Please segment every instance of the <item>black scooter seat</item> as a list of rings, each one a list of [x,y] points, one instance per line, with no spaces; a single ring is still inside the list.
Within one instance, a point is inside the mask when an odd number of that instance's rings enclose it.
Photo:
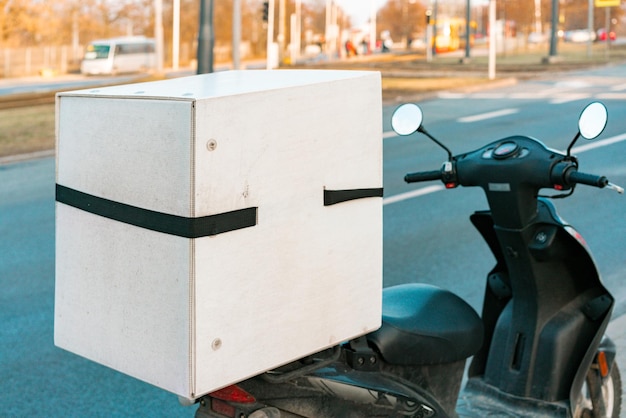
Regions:
[[[383,289],[382,327],[367,336],[368,341],[376,346],[382,356],[388,363],[400,365],[424,365],[449,363],[468,358],[479,350],[483,341],[483,323],[473,308],[452,292],[429,285],[421,284],[407,284]]]

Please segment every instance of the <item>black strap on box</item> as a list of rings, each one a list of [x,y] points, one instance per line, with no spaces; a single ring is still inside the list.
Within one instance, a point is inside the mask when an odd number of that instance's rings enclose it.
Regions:
[[[192,218],[179,216],[150,210],[114,201],[89,194],[57,184],[56,189],[56,201],[90,213],[128,224],[154,231],[187,238],[197,238],[215,235],[257,225],[257,207],[248,208],[207,216]]]
[[[335,190],[328,190],[324,189],[324,206],[328,206],[352,200],[374,197],[383,197],[383,188],[366,188],[364,189],[357,189]]]

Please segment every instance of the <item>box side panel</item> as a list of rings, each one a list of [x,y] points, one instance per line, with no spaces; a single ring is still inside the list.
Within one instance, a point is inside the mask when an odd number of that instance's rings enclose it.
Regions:
[[[190,146],[192,126],[192,102],[159,100],[148,100],[133,98],[73,97],[60,95],[58,99],[57,118],[57,182],[67,187],[108,199],[151,210],[182,216],[190,216],[191,206],[191,166]]]
[[[194,200],[196,216],[204,216],[257,205],[261,198],[288,203],[298,198],[292,194],[309,195],[321,185],[331,189],[363,187],[382,187],[382,110],[380,74],[371,72],[356,72],[354,78],[322,83],[209,100],[201,100],[196,103],[196,183]]]
[[[55,342],[61,347],[135,377],[184,396],[192,393],[190,345],[191,241],[142,229],[85,212],[57,203],[56,243]],[[57,183],[62,186],[112,201],[168,214],[189,217],[192,209],[191,158],[193,103],[189,101],[176,101],[86,96],[75,97],[61,93],[57,98]]]
[[[62,204],[57,202],[56,223],[55,344],[62,348],[177,394],[188,396],[192,391],[189,359],[190,323],[189,301],[190,289],[190,262],[189,240],[158,233],[116,222]]]
[[[256,374],[377,328],[380,324],[382,279],[382,199],[376,196],[324,207],[323,189],[382,188],[382,124],[379,75],[373,73],[333,82],[198,103],[196,160],[196,210],[198,214],[220,212],[243,207],[258,206],[258,224],[253,227],[196,241],[196,370],[198,395]],[[218,144],[212,152],[205,145],[210,139]]]

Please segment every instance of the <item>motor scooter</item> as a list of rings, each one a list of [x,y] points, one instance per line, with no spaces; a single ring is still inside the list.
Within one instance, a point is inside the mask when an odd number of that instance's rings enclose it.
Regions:
[[[623,194],[623,189],[603,177],[580,172],[571,150],[578,138],[595,139],[605,128],[608,114],[604,105],[594,101],[580,115],[578,132],[565,153],[550,149],[537,139],[520,135],[500,139],[471,152],[455,155],[422,127],[422,111],[415,103],[398,106],[392,117],[392,127],[400,136],[421,132],[443,148],[449,155],[441,169],[407,174],[404,179],[408,183],[439,180],[448,188],[481,186],[487,198],[489,210],[476,212],[469,217],[495,256],[496,264],[487,276],[482,315],[450,291],[423,284],[407,284],[384,288],[382,326],[377,331],[202,397],[196,418],[239,417],[260,418],[297,417],[466,417],[504,416],[515,417],[619,417],[621,406],[621,378],[616,359],[616,346],[605,333],[615,300],[602,283],[590,252],[580,234],[559,216],[551,199],[571,196],[578,184],[611,189]],[[461,392],[466,360],[471,357],[465,387]],[[539,196],[540,189],[558,189],[557,195]]]

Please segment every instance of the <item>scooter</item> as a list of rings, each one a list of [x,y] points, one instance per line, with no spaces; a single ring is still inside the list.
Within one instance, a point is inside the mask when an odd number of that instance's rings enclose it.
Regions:
[[[398,106],[392,117],[392,127],[400,136],[421,132],[443,148],[449,157],[440,170],[411,173],[405,176],[406,183],[441,180],[447,188],[480,186],[485,192],[490,210],[475,212],[470,219],[495,255],[496,265],[487,276],[482,316],[452,292],[425,284],[405,284],[384,289],[382,326],[377,331],[200,398],[196,418],[238,417],[259,418],[298,417],[483,417],[487,416],[604,417],[619,417],[621,406],[621,380],[616,358],[616,346],[605,333],[615,300],[603,285],[583,237],[559,216],[549,197],[539,195],[540,189],[558,189],[550,198],[570,197],[578,184],[611,189],[623,194],[623,189],[609,182],[606,177],[581,173],[571,150],[578,138],[595,139],[605,128],[608,114],[604,105],[596,101],[587,106],[579,117],[579,131],[565,153],[550,149],[536,139],[526,136],[512,136],[492,142],[474,151],[455,156],[422,126],[423,111],[415,104]],[[466,360],[472,356],[465,386],[461,393]]]

